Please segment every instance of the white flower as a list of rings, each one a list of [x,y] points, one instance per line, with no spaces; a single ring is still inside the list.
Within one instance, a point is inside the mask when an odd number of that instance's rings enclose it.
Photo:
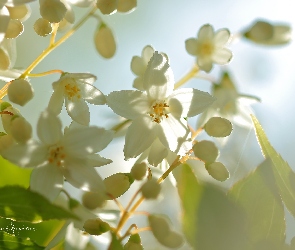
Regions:
[[[103,182],[101,178],[93,167],[103,165],[112,162],[101,157],[95,153],[102,150],[109,144],[113,137],[113,133],[97,127],[75,126],[71,126],[65,130],[63,136],[61,122],[56,116],[46,111],[41,114],[37,126],[37,133],[41,142],[31,140],[25,144],[19,144],[11,146],[10,148],[3,152],[3,156],[13,163],[22,167],[36,167],[31,174],[30,189],[40,193],[53,201],[59,193],[63,185],[64,176],[69,183],[78,188],[89,191],[100,192],[105,189]]]
[[[162,145],[172,151],[183,155],[189,148],[186,147],[190,132],[187,126],[187,121],[183,118],[194,116],[204,111],[215,99],[207,93],[190,88],[174,90],[174,80],[173,73],[167,61],[167,58],[161,54],[155,52],[148,65],[144,79],[144,92],[131,90],[115,91],[111,93],[107,96],[107,103],[114,112],[124,117],[133,121],[127,131],[125,142],[124,151],[126,159],[138,156],[150,146],[158,138]]]
[[[201,70],[208,72],[212,69],[212,63],[223,65],[229,62],[232,57],[232,52],[224,46],[229,42],[230,37],[230,33],[228,29],[222,29],[218,30],[215,34],[213,28],[210,24],[206,24],[200,28],[197,38],[191,38],[185,41],[186,49],[188,53],[197,57],[197,64]]]
[[[85,101],[92,104],[97,105],[101,105],[105,104],[105,97],[97,88],[92,85],[96,78],[94,75],[85,73],[66,73],[61,76],[59,80],[53,83],[53,87],[54,91],[52,95],[48,105],[48,109],[52,112],[57,115],[61,112],[64,100],[65,98],[65,104],[67,111],[69,115],[74,121],[83,125],[88,125],[90,121],[90,116],[89,109]]]
[[[247,95],[239,94],[234,85],[228,73],[224,72],[219,84],[214,84],[212,90],[212,96],[216,97],[216,101],[201,115],[198,121],[198,127],[202,127],[210,118],[216,116],[220,116],[229,120],[243,127],[252,127],[252,121],[250,115],[253,111],[249,106],[250,104],[255,103],[259,101],[259,99],[253,96]]]

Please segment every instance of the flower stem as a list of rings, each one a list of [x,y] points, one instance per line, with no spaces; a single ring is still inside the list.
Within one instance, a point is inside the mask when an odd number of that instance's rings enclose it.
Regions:
[[[26,76],[30,77],[40,77],[51,74],[56,73],[62,74],[65,72],[61,70],[56,69],[58,70],[52,70],[40,73],[33,74],[31,73]]]
[[[21,75],[19,78],[26,78],[30,73],[44,58],[65,41],[76,31],[86,22],[89,17],[91,17],[96,10],[96,6],[95,6],[71,29],[56,42],[54,42],[55,38],[55,34],[57,27],[54,27],[53,34],[51,38],[49,46],[33,61]],[[2,99],[7,93],[8,85],[12,82],[8,82],[0,91],[0,99]]]
[[[176,89],[180,87],[184,84],[189,80],[195,76],[199,71],[199,69],[197,65],[194,65],[192,69],[174,85],[174,89]]]

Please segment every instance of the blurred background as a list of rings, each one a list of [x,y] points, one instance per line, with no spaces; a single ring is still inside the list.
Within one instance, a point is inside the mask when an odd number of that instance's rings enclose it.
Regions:
[[[144,46],[151,45],[158,51],[164,52],[168,55],[176,81],[188,72],[195,62],[195,58],[188,54],[185,49],[185,40],[195,36],[202,25],[209,23],[217,30],[223,28],[228,28],[232,34],[237,34],[258,19],[263,19],[272,23],[282,23],[295,27],[293,0],[250,0],[246,1],[224,0],[187,0],[183,1],[171,0],[138,0],[138,5],[134,12],[127,14],[116,13],[110,16],[102,16],[103,21],[113,30],[117,44],[117,51],[113,59],[104,59],[96,52],[93,40],[95,30],[98,24],[96,18],[91,18],[71,37],[46,58],[32,73],[58,69],[69,72],[88,72],[97,76],[96,85],[105,95],[115,90],[132,89],[132,84],[135,77],[130,69],[130,63],[133,56],[140,55]],[[220,71],[225,69],[229,71],[240,93],[256,96],[262,101],[252,106],[254,113],[262,125],[270,141],[274,147],[290,165],[295,171],[295,159],[294,148],[295,137],[294,128],[295,122],[294,115],[295,101],[294,97],[295,89],[295,47],[293,43],[281,46],[264,46],[255,44],[245,40],[236,40],[228,47],[233,51],[234,57],[230,64],[222,67],[215,66],[209,75],[214,79],[219,79]],[[232,134],[228,139],[226,144],[218,142],[221,152],[219,160],[227,166],[231,175],[230,179],[221,184],[211,178],[206,172],[201,164],[196,164],[195,168],[198,178],[227,188],[257,166],[263,159],[253,128],[243,128],[235,126]],[[17,68],[24,68],[32,62],[48,44],[49,38],[40,37],[33,31],[33,24],[40,16],[38,12],[39,4],[35,2],[30,5],[32,9],[32,16],[24,23],[26,32],[17,39]],[[45,110],[52,92],[52,82],[58,79],[59,75],[52,75],[37,79],[31,79],[35,92],[34,99],[23,108],[18,107],[26,118],[35,126],[41,111]],[[159,202],[147,202],[139,209],[166,213],[171,219],[176,227],[180,227],[179,205],[176,190],[171,189],[173,183],[168,180],[163,189],[170,195],[163,195]],[[134,161],[125,162],[122,151],[124,143],[123,138],[117,138],[107,149],[101,152],[102,156],[113,159],[112,164],[99,168],[99,172],[103,178],[117,172],[129,172]],[[107,106],[93,106],[89,105],[91,113],[91,124],[108,128],[115,124],[118,119]],[[191,87],[210,92],[211,85],[209,81],[194,78],[183,87]],[[295,225],[292,218],[287,213],[287,242],[295,235]],[[73,7],[77,20],[86,13],[86,9]],[[68,125],[71,121],[64,109],[61,115],[64,125]],[[127,192],[131,195],[121,199],[122,204],[127,204],[128,200],[136,188],[136,186]],[[196,128],[196,118],[189,121],[192,127]],[[146,242],[156,241],[148,236],[144,238]],[[159,245],[159,249],[165,248]]]

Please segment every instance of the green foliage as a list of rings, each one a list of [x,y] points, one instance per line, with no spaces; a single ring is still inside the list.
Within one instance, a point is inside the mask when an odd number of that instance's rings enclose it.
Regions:
[[[285,232],[286,228],[284,214],[284,209],[283,204],[277,192],[274,192],[275,188],[271,168],[272,162],[268,159],[267,159],[262,163],[251,173],[246,177],[235,184],[231,189],[228,194],[238,204],[243,207],[247,217],[247,224],[248,238],[251,249],[263,250],[276,249],[282,249],[285,239]]]
[[[283,160],[281,156],[275,150],[270,144],[266,135],[262,127],[258,121],[255,116],[251,115],[255,128],[256,135],[262,151],[264,157],[269,157],[272,163],[270,169],[273,173],[276,185],[278,188],[278,192],[287,208],[291,212],[294,217],[295,215],[295,174],[290,167],[287,162]]]
[[[0,188],[0,217],[6,218],[10,218],[18,221],[39,222],[42,220],[57,219],[78,219],[76,215],[56,205],[51,204],[48,200],[41,195],[35,192],[31,191],[19,186],[7,186]]]
[[[116,234],[112,233],[111,232],[112,238],[112,240],[108,249],[111,250],[124,250],[124,249],[120,242],[117,238]]]
[[[9,219],[6,219],[0,218],[0,231],[5,231],[6,233],[15,235],[18,238],[29,238],[39,245],[44,246],[46,246],[49,242],[56,234],[61,228],[64,224],[64,221],[58,220],[52,220],[46,221],[39,223],[21,222],[13,221]]]
[[[8,185],[17,185],[25,187],[29,187],[30,177],[31,171],[33,170],[29,169],[21,168],[15,165],[4,159],[0,156],[0,164],[1,168],[0,181],[0,187]]]
[[[16,236],[12,235],[10,235],[4,232],[0,232],[0,249],[7,250],[35,250],[44,249],[43,247],[39,246],[35,243],[29,239],[27,239],[17,238]]]
[[[246,242],[247,237],[245,223],[246,219],[245,215],[241,209],[231,200],[227,197],[225,193],[213,186],[199,184],[194,174],[191,169],[187,164],[182,164],[179,176],[177,177],[178,185],[178,190],[183,209],[183,230],[186,237],[191,246],[196,250],[207,250],[216,249],[221,250],[238,249],[240,250],[247,249]]]

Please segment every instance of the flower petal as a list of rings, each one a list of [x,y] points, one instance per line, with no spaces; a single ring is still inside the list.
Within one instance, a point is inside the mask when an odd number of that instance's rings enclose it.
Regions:
[[[214,37],[214,45],[218,47],[222,47],[227,44],[230,38],[230,31],[227,29],[221,29],[217,31]]]
[[[148,158],[148,162],[152,165],[156,167],[156,166],[162,162],[164,158],[168,155],[168,149],[162,145],[162,143],[158,140],[160,139],[156,139],[152,144],[152,145],[149,152]]]
[[[37,124],[37,134],[39,138],[43,143],[47,145],[51,145],[55,144],[61,140],[62,136],[62,125],[60,119],[49,111],[45,111],[41,114]]]
[[[174,78],[173,73],[169,65],[166,57],[162,54],[160,54],[156,51],[150,61],[147,67],[144,77],[144,88],[147,92],[149,97],[154,100],[163,100],[173,92],[174,84]]]
[[[88,127],[67,130],[69,131],[64,135],[63,144],[66,151],[71,155],[84,158],[88,156],[87,155],[95,153],[105,148],[111,141],[113,137],[113,131],[108,131],[102,128],[92,126]]]
[[[90,114],[89,109],[85,101],[82,99],[81,98],[74,101],[72,101],[67,98],[66,97],[65,102],[66,108],[69,115],[74,121],[81,124],[86,126],[89,125],[90,119]]]
[[[156,137],[156,128],[155,130],[153,125],[157,123],[152,122],[151,118],[147,116],[141,116],[134,120],[130,126],[129,127],[127,131],[125,139],[124,154],[126,159],[133,158],[137,156],[143,152],[145,150],[152,144]]]
[[[206,24],[204,25],[200,28],[197,36],[199,38],[197,39],[201,41],[208,40],[212,40],[214,36],[214,32],[213,28],[210,24]]]
[[[146,65],[147,66],[141,57],[137,56],[135,56],[132,58],[131,65],[131,69],[134,74],[138,76],[139,76],[143,75],[146,69]]]
[[[51,201],[52,201],[57,197],[61,190],[63,186],[63,176],[60,170],[56,165],[50,164],[46,164],[46,165],[36,168],[32,171],[31,175],[30,184],[30,188],[31,190],[39,193],[47,198]]]
[[[158,130],[158,137],[162,144],[169,149],[174,152],[177,153],[181,152],[181,154],[183,154],[187,152],[190,148],[186,148],[187,144],[183,143],[189,140],[190,132],[184,119],[177,119],[172,116],[168,116],[170,117],[162,120],[160,124],[162,128]]]
[[[65,168],[63,169],[63,173],[67,181],[72,185],[78,188],[86,191],[99,192],[105,191],[105,186],[102,179],[99,175],[94,168],[90,167],[84,166],[78,161],[77,160],[73,160],[65,163]]]
[[[201,68],[199,69],[203,70],[208,73],[210,71],[211,71],[213,64],[212,66],[212,61],[211,57],[205,56],[207,57],[200,57],[200,55],[197,59],[197,65]]]
[[[169,96],[168,104],[169,106],[169,110],[173,115],[173,116],[178,118],[187,116],[190,117],[197,115],[205,110],[214,102],[216,98],[212,97],[209,93],[190,88],[183,88],[175,91]]]
[[[216,63],[222,65],[229,63],[232,58],[233,54],[232,53],[229,49],[225,48],[219,48],[215,50],[213,55],[212,56],[212,60]]]
[[[185,46],[188,53],[192,55],[197,55],[198,42],[197,41],[195,38],[189,38],[191,39],[187,39],[185,42]]]
[[[2,152],[1,153],[2,156],[11,162],[21,167],[35,167],[41,164],[47,160],[46,158],[48,153],[47,146],[46,146],[32,140],[24,144],[16,144],[11,146]]]
[[[143,91],[144,91],[143,84],[143,77],[139,76],[140,77],[135,78],[133,83],[133,87],[138,90]],[[1,74],[1,70],[0,72]]]
[[[155,51],[153,47],[149,45],[148,45],[144,47],[142,51],[142,57],[144,61],[146,66],[147,66],[148,63],[152,57]]]
[[[98,167],[112,163],[112,160],[104,158],[97,154],[92,154],[87,157],[87,166],[92,167]]]
[[[101,91],[99,90],[94,86],[90,84],[85,82],[86,83],[79,84],[79,88],[80,88],[83,99],[87,101],[88,103],[96,105],[102,105],[106,103],[106,101],[105,97]]]
[[[132,120],[136,118],[140,115],[144,114],[149,110],[150,106],[148,99],[145,93],[138,91],[127,90],[123,90],[121,91],[116,91],[112,92],[106,97],[108,106],[116,113],[119,115]]]
[[[64,101],[64,87],[60,85],[57,85],[55,88],[53,93],[49,101],[48,108],[53,114],[58,115],[59,115],[62,109],[62,108]]]

